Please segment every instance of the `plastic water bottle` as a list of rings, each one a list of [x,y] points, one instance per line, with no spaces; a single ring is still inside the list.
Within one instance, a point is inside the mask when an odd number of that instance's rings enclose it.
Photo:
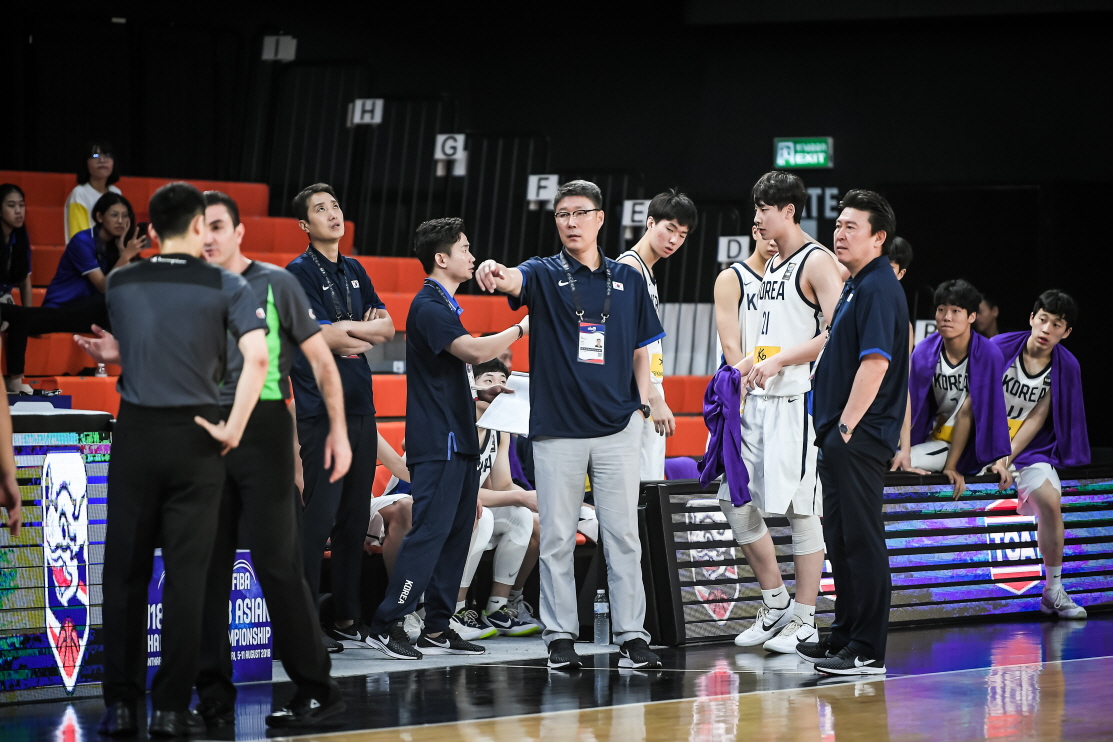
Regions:
[[[95,374],[96,377],[107,377],[107,372],[105,364],[101,363],[97,363],[97,368]]]
[[[594,643],[598,645],[606,645],[610,644],[610,615],[608,598],[604,589],[598,589],[594,601]]]

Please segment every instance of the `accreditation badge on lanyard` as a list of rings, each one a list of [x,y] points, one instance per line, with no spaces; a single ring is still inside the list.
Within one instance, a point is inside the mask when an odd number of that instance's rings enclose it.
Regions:
[[[568,264],[563,251],[559,255],[578,319],[578,346],[577,361],[601,365],[605,364],[605,323],[609,316],[611,308],[611,297],[613,282],[611,272],[600,247],[600,259],[606,275],[606,293],[600,323],[584,322],[584,309]]]
[[[578,337],[578,361],[603,365],[605,356],[605,325],[580,322]]]

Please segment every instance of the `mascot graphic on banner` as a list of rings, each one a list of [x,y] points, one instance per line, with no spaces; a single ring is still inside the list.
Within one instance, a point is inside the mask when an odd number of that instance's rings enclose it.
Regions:
[[[90,602],[88,582],[88,530],[87,477],[84,460],[79,452],[51,452],[45,456],[42,469],[41,490],[45,584],[45,609],[47,636],[65,688],[72,693],[80,671],[89,635]]]
[[[701,603],[715,621],[721,626],[728,620],[739,598],[741,590],[736,565],[718,565],[697,567],[698,580],[728,580],[732,582],[707,585],[694,584],[695,592]],[[715,562],[732,561],[736,559],[735,548],[715,546],[701,547],[700,542],[733,542],[733,536],[725,517],[720,511],[684,513],[687,524],[704,525],[717,524],[724,527],[720,529],[687,531],[688,541],[692,545],[691,560],[697,562]],[[718,500],[695,499],[688,501],[688,507],[706,507],[709,503],[718,508]]]

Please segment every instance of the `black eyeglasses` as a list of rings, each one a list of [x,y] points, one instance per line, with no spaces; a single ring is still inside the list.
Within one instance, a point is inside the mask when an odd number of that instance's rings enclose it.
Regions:
[[[581,209],[570,212],[564,211],[556,212],[554,215],[557,221],[563,222],[567,222],[572,218],[580,219],[592,212],[601,211],[603,209],[596,208],[585,210]]]

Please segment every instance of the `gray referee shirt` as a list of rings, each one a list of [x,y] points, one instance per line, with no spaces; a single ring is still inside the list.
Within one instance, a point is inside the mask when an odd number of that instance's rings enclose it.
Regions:
[[[117,386],[123,401],[145,407],[175,407],[219,404],[219,384],[225,374],[228,333],[237,339],[254,329],[267,329],[266,316],[242,277],[186,254],[165,254],[112,271],[107,280],[106,300],[113,333],[119,344],[123,373]]]

